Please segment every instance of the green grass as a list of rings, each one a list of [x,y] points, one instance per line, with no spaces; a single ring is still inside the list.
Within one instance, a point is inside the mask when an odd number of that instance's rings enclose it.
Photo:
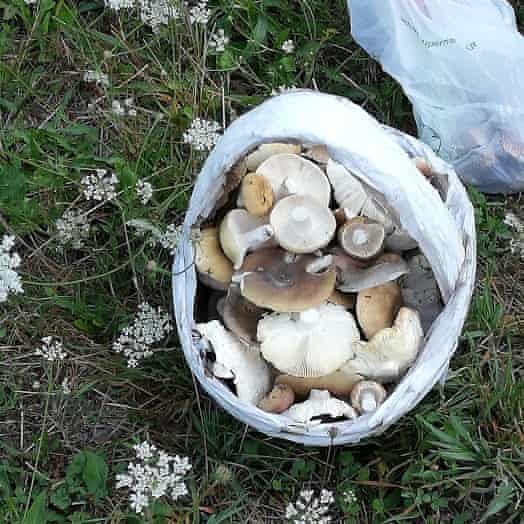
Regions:
[[[487,198],[471,190],[477,213],[479,240],[479,275],[470,315],[445,388],[431,392],[421,405],[384,434],[352,448],[311,449],[267,437],[238,423],[195,387],[173,333],[153,356],[132,370],[110,347],[122,328],[129,324],[142,300],[171,310],[170,252],[150,245],[125,225],[131,219],[144,218],[162,229],[180,223],[204,156],[182,143],[182,134],[196,115],[226,123],[268,97],[279,86],[313,87],[350,98],[386,123],[414,133],[411,109],[400,88],[351,41],[345,3],[341,0],[212,0],[212,17],[207,28],[179,20],[153,34],[135,14],[104,9],[102,1],[43,0],[31,8],[21,0],[0,0],[0,233],[16,234],[25,292],[0,306],[0,521],[7,524],[84,523],[282,523],[286,505],[305,487],[333,489],[337,497],[332,521],[352,523],[519,523],[524,521],[524,357],[524,278],[518,258],[509,254],[509,231],[503,223],[505,211],[521,207],[522,199]],[[125,491],[115,489],[115,474],[123,471],[132,455],[130,445],[148,438],[172,454],[190,456],[189,497],[156,505],[141,519],[129,510]],[[68,209],[90,210],[91,232],[83,249],[58,249],[55,222]],[[118,199],[98,206],[81,198],[81,178],[98,167],[119,175]],[[61,338],[70,356],[61,363],[45,363],[33,353],[47,334]],[[232,39],[223,54],[216,54],[206,46],[209,30],[222,27]],[[110,112],[112,101],[133,96],[137,117],[118,117]],[[152,200],[143,206],[133,191],[138,178],[151,182],[155,190]],[[102,88],[82,81],[86,69],[107,73],[110,85]],[[293,38],[297,51],[289,56],[280,50],[283,40]],[[62,394],[61,383],[67,376],[73,389],[71,395]],[[357,498],[348,505],[342,497],[349,489]],[[524,10],[515,3],[524,22]]]

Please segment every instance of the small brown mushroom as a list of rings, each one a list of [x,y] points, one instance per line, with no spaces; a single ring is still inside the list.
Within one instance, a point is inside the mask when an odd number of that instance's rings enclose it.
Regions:
[[[307,147],[303,153],[302,153],[304,157],[309,159],[323,166],[327,164],[330,159],[326,146],[322,145],[312,145],[314,146]]]
[[[382,251],[385,238],[385,232],[382,224],[370,222],[359,217],[348,221],[338,230],[338,239],[340,244],[347,253],[353,257],[360,260],[369,260],[374,258]]]
[[[243,179],[240,190],[239,205],[243,205],[247,210],[251,214],[258,217],[267,215],[273,206],[274,198],[273,191],[270,184],[265,177],[253,173],[249,173]]]
[[[263,410],[270,413],[281,413],[288,409],[295,401],[295,395],[292,388],[285,384],[276,384],[273,388],[258,404],[258,407]]]
[[[348,398],[355,384],[362,380],[362,376],[349,374],[342,371],[337,371],[320,377],[299,377],[283,374],[276,377],[275,384],[285,384],[291,387],[298,399],[304,399],[308,397],[312,389],[327,390],[334,395],[341,398]]]
[[[195,252],[195,265],[201,282],[207,286],[217,290],[226,290],[231,282],[233,271],[233,267],[230,260],[226,257],[221,248],[218,236],[218,231],[216,227],[210,227],[202,230],[196,233],[194,242]]]
[[[311,273],[307,271],[308,265],[317,258],[313,255],[305,255],[299,256],[290,254],[279,248],[264,248],[247,256],[240,270],[239,276],[241,292],[246,299],[260,307],[271,309],[278,312],[300,312],[317,306],[329,298],[334,289],[336,278],[336,273],[333,265],[321,273]]]
[[[386,397],[386,391],[382,385],[373,381],[364,380],[357,383],[351,391],[351,404],[359,413],[364,414],[374,412],[384,401]]]
[[[227,296],[220,305],[219,310],[225,326],[242,340],[248,343],[256,343],[257,328],[258,322],[264,313],[264,309],[260,308],[242,297],[238,288],[234,286],[230,286]]]
[[[328,302],[335,304],[340,305],[347,309],[353,309],[355,306],[356,298],[354,294],[349,294],[340,292],[335,289],[328,299]]]
[[[244,176],[247,172],[246,162],[242,159],[229,169],[225,175],[225,182],[221,196],[218,199],[214,209],[213,213],[217,210],[221,208],[228,202],[229,196],[240,184]]]
[[[388,282],[388,283],[378,286],[360,291],[357,296],[356,311],[358,321],[361,328],[368,340],[372,338],[375,334],[385,328],[390,328],[402,304],[402,300],[400,286],[395,282]]]

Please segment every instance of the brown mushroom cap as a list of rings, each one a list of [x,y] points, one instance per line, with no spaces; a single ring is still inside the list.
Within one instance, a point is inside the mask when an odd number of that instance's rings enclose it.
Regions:
[[[384,401],[386,397],[386,391],[382,385],[374,381],[363,380],[357,383],[351,391],[351,401],[352,407],[362,414],[374,412]]]
[[[381,330],[385,328],[390,328],[402,304],[401,292],[400,287],[396,282],[389,282],[382,285],[360,291],[357,296],[356,313],[359,324],[368,340]]]
[[[330,159],[326,146],[322,145],[314,145],[310,147],[307,147],[303,153],[303,156],[317,163],[317,164],[326,165]]]
[[[248,212],[255,216],[263,216],[268,214],[274,203],[274,195],[271,186],[265,177],[258,175],[255,173],[249,173],[243,178],[240,190],[240,199]]]
[[[214,289],[221,290],[226,290],[231,282],[233,271],[233,267],[231,261],[226,257],[221,248],[218,236],[218,231],[216,227],[211,227],[201,230],[198,234],[194,242],[195,252],[195,265],[200,278],[201,282]]]
[[[311,253],[326,246],[334,235],[336,227],[336,221],[330,209],[319,204],[310,197],[294,195],[281,199],[274,207],[270,216],[270,222],[276,239],[283,248],[294,253]]]
[[[340,305],[347,309],[354,309],[356,301],[356,296],[353,294],[348,294],[340,292],[335,289],[328,299],[328,302],[335,304]]]
[[[229,196],[233,190],[235,190],[241,182],[243,178],[247,171],[246,161],[242,160],[233,165],[225,175],[225,181],[222,194],[218,199],[213,211],[214,212],[222,207],[228,202]]]
[[[382,251],[385,238],[385,233],[384,226],[381,224],[363,220],[359,218],[350,220],[341,227],[338,232],[338,239],[340,244],[348,254],[360,260],[368,260],[374,258]]]
[[[292,388],[285,384],[276,384],[270,392],[258,403],[258,407],[263,410],[270,413],[281,413],[288,409],[295,401],[295,395]]]
[[[260,308],[242,297],[238,288],[231,286],[227,296],[224,300],[219,311],[222,317],[225,326],[242,340],[248,343],[255,343],[256,339],[258,322],[265,310]]]
[[[308,397],[312,389],[327,390],[334,395],[341,398],[348,398],[355,384],[362,380],[361,375],[352,375],[339,370],[332,373],[319,377],[297,377],[290,375],[284,374],[277,376],[275,383],[287,385],[292,388],[297,398],[303,399]]]
[[[326,300],[333,292],[336,279],[336,273],[333,267],[321,273],[310,273],[305,269],[317,257],[310,255],[294,256],[279,248],[266,248],[257,251],[247,256],[240,270],[241,276],[241,293],[246,299],[260,307],[271,309],[277,312],[299,312],[313,308]]]

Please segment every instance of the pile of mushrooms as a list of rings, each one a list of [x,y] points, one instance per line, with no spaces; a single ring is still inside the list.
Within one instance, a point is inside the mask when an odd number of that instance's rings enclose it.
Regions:
[[[414,240],[397,225],[393,215],[384,203],[341,165],[330,159],[325,147],[280,143],[262,144],[227,173],[224,190],[210,221],[194,232],[195,264],[202,290],[208,289],[208,304],[216,304],[216,312],[196,323],[196,330],[204,343],[207,368],[215,378],[225,381],[241,400],[267,412],[281,414],[298,423],[354,418],[375,412],[418,356],[426,332],[443,307],[438,287],[430,267]],[[431,168],[421,159],[412,160],[431,184]]]

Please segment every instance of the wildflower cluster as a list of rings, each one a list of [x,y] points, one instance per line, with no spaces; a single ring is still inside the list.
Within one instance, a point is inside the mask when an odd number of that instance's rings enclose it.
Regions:
[[[117,100],[113,100],[111,108],[112,113],[119,116],[125,116],[136,117],[137,113],[134,103],[134,97],[129,97],[121,101]]]
[[[332,521],[328,513],[330,508],[334,501],[333,492],[323,489],[320,494],[320,497],[314,497],[314,490],[301,490],[299,497],[295,503],[289,503],[286,509],[286,519],[293,524],[326,524]]]
[[[519,233],[524,233],[524,222],[521,221],[514,213],[510,212],[508,212],[504,220],[504,224],[505,224]]]
[[[209,41],[209,47],[213,48],[217,53],[225,51],[225,47],[229,42],[229,37],[225,33],[223,29],[218,29],[216,33],[211,33]]]
[[[143,23],[151,27],[153,31],[157,32],[162,25],[166,25],[170,19],[177,19],[180,15],[180,10],[169,0],[105,0],[105,6],[115,10],[137,8],[139,13],[140,18]]]
[[[289,39],[287,40],[285,40],[282,45],[281,48],[286,54],[291,54],[293,53],[295,49],[295,45],[293,41],[294,40]]]
[[[137,460],[128,465],[127,473],[117,475],[117,489],[127,487],[130,491],[130,506],[135,512],[140,514],[152,501],[166,495],[175,500],[187,494],[187,488],[184,481],[184,477],[192,467],[187,457],[171,456],[146,441],[134,446]]]
[[[89,236],[90,224],[85,214],[77,210],[69,210],[64,213],[61,218],[57,220],[55,225],[57,233],[57,239],[62,246],[65,246],[69,244],[75,249],[83,248],[85,239]]]
[[[93,70],[89,70],[84,73],[83,80],[89,83],[93,82],[100,86],[109,86],[109,79],[107,74],[98,72]]]
[[[143,181],[140,178],[137,182],[135,187],[137,195],[143,205],[147,204],[152,197],[153,193],[153,188],[151,183]]]
[[[349,489],[344,492],[342,497],[345,504],[350,505],[351,505],[357,502],[357,497],[354,491],[350,489]]]
[[[108,174],[107,170],[101,169],[96,169],[94,174],[87,175],[81,179],[81,183],[84,187],[83,192],[87,200],[95,200],[99,201],[108,200],[113,200],[116,196],[116,191],[115,187],[118,182],[118,178],[114,173]]]
[[[138,313],[131,325],[123,329],[119,337],[113,344],[113,350],[118,353],[123,353],[128,360],[128,367],[136,367],[141,359],[151,356],[153,353],[151,349],[152,345],[163,339],[173,328],[168,314],[162,312],[160,308],[155,309],[146,303],[140,304]]]
[[[218,132],[221,127],[217,122],[205,120],[197,117],[191,124],[191,125],[183,135],[183,142],[192,145],[196,150],[201,151],[210,150],[217,142],[220,136]]]
[[[514,213],[508,212],[504,220],[504,223],[516,231],[517,234],[516,237],[510,240],[510,249],[512,254],[519,254],[521,259],[524,260],[524,223]]]
[[[21,258],[16,252],[12,252],[15,241],[15,237],[10,235],[4,235],[0,243],[0,303],[5,302],[10,293],[15,294],[23,293],[21,279],[16,270],[21,265]]]
[[[208,0],[199,0],[197,4],[189,8],[189,19],[192,24],[207,24],[211,13],[210,9],[208,7]]]
[[[62,342],[55,340],[50,335],[41,339],[43,345],[39,348],[36,349],[36,354],[42,356],[46,360],[51,361],[60,360],[64,360],[68,353],[64,350]]]
[[[150,246],[155,246],[159,244],[165,249],[169,250],[170,254],[174,256],[178,242],[181,236],[181,226],[177,226],[173,224],[168,225],[165,231],[163,232],[157,227],[152,224],[148,221],[143,219],[134,219],[127,222],[127,225],[133,228],[138,236],[145,236],[148,232],[150,235],[146,242]]]

